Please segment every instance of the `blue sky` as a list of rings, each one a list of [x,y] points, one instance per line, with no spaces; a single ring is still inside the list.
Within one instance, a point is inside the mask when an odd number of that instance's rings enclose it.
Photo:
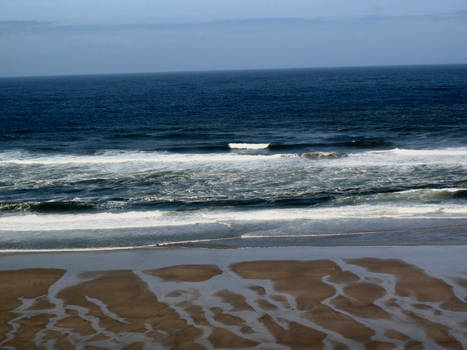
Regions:
[[[0,0],[0,76],[14,76],[167,71],[272,68],[413,64],[467,63],[467,1],[463,0],[404,0],[356,0],[352,1],[320,0],[311,1],[293,0],[284,1],[272,0],[199,0],[195,1],[179,0],[164,1],[144,0]]]

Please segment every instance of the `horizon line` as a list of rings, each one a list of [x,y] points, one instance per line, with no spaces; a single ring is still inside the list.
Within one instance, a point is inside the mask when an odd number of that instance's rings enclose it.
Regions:
[[[189,70],[154,71],[128,72],[93,73],[81,73],[40,75],[22,75],[0,76],[0,79],[10,79],[33,78],[52,78],[69,77],[114,76],[123,75],[168,74],[213,73],[243,72],[293,70],[317,70],[340,69],[365,68],[381,68],[414,67],[441,66],[460,66],[467,65],[467,62],[460,63],[428,63],[406,64],[377,64],[371,65],[327,66],[301,67],[286,67],[280,68],[276,67],[266,68],[227,68],[211,69]]]
[[[395,15],[373,14],[347,15],[302,16],[286,16],[256,17],[222,18],[209,20],[189,19],[182,21],[148,21],[141,23],[128,22],[114,23],[99,23],[85,22],[81,23],[77,22],[66,23],[59,20],[9,19],[0,20],[0,24],[22,24],[45,25],[56,25],[59,27],[99,27],[142,26],[184,26],[229,24],[238,22],[240,23],[272,21],[270,22],[285,21],[311,22],[320,21],[347,20],[388,19],[419,18],[424,17],[440,17],[459,16],[467,15],[467,10],[461,10],[457,11],[445,12],[435,14],[431,13],[412,14],[404,15],[399,14]]]

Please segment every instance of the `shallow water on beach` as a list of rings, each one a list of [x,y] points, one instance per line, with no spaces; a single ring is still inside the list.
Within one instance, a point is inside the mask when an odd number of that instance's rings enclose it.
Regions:
[[[467,70],[465,66],[392,67],[122,75],[0,79],[0,250],[113,248],[168,244],[220,246],[249,246],[367,244],[467,244]]]
[[[178,348],[199,349],[235,348],[256,349],[370,349],[463,349],[466,345],[467,283],[465,246],[412,247],[331,247],[224,249],[146,249],[115,252],[1,254],[0,259],[0,288],[4,322],[0,326],[0,348],[30,348],[42,346],[47,349],[96,347],[110,349],[174,349]]]

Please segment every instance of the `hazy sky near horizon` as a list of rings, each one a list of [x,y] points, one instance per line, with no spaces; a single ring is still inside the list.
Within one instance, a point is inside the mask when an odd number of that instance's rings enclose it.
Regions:
[[[467,1],[463,0],[355,0],[351,1],[333,0],[200,0],[194,1],[178,0],[164,1],[142,0],[0,0],[0,76],[14,76],[102,73],[236,69],[413,64],[467,63]]]

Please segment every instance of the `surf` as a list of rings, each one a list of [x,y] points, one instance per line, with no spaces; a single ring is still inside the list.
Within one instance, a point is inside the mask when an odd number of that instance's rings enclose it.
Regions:
[[[359,219],[427,219],[446,218],[467,219],[467,207],[462,204],[421,204],[416,206],[400,203],[365,204],[335,207],[263,209],[255,210],[210,210],[206,209],[186,211],[171,211],[163,210],[116,212],[69,214],[29,214],[0,216],[0,231],[17,232],[40,231],[58,231],[112,229],[151,228],[175,226],[180,227],[190,225],[197,225],[197,229],[202,229],[202,225],[210,224],[231,226],[257,222],[280,222],[297,221],[320,222],[336,220]]]
[[[230,149],[235,149],[254,150],[261,150],[269,148],[269,146],[272,144],[268,143],[229,143],[228,145]]]

